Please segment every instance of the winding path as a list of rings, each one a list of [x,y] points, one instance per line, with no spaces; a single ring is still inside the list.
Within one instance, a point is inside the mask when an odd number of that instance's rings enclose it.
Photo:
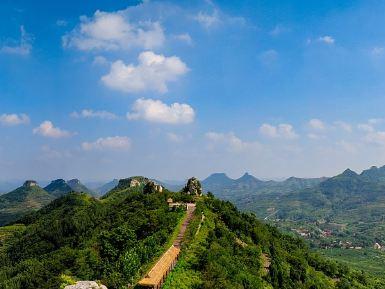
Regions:
[[[178,234],[171,247],[161,256],[157,262],[146,275],[145,277],[138,282],[138,286],[139,285],[146,288],[160,289],[167,276],[175,266],[177,262],[180,252],[181,248],[181,244],[187,228],[192,218],[196,208],[195,204],[191,203],[187,203],[187,214]]]

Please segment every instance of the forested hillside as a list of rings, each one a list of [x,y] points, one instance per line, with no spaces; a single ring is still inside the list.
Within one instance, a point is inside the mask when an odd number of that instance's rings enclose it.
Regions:
[[[55,288],[80,280],[98,280],[110,289],[126,288],[140,279],[158,257],[169,245],[185,213],[183,209],[170,210],[167,201],[171,196],[176,201],[192,201],[194,197],[184,193],[173,193],[166,190],[159,192],[147,189],[144,184],[147,179],[141,177],[139,186],[130,179],[121,181],[117,187],[100,200],[85,194],[71,193],[56,200],[39,211],[31,214],[19,221],[20,225],[2,228],[0,257],[0,288],[11,289],[22,289]],[[207,197],[198,197],[196,214],[188,229],[187,236],[183,244],[180,262],[167,280],[163,288],[313,288],[383,288],[384,281],[368,277],[364,273],[354,271],[333,261],[327,261],[311,252],[301,240],[281,233],[275,228],[261,223],[254,215],[241,213],[230,203],[215,199],[211,194]]]
[[[258,188],[236,188],[232,182],[222,181],[222,191],[218,185],[215,195],[221,198],[231,200],[242,210],[256,213],[258,217],[285,230],[301,236],[309,240],[314,247],[321,249],[322,254],[338,258],[355,267],[376,275],[385,275],[385,268],[384,248],[385,242],[385,167],[371,167],[360,174],[348,169],[336,176],[326,179],[319,179],[319,183],[302,179],[304,185],[301,189],[297,178],[290,178],[280,183],[282,187],[273,186],[269,188],[266,186]],[[290,181],[294,181],[291,186]]]
[[[47,192],[37,185],[30,186],[27,181],[24,185],[6,194],[0,196],[0,226],[4,225],[10,222],[14,221],[28,213],[34,210],[38,210],[52,201],[55,197]]]

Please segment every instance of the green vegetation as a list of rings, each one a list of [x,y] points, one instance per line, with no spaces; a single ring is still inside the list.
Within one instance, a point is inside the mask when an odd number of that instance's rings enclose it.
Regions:
[[[182,247],[182,256],[175,269],[168,277],[164,289],[178,288],[205,289],[214,288],[243,289],[250,288],[291,289],[349,288],[366,289],[381,289],[385,281],[350,269],[346,266],[324,258],[311,251],[301,239],[280,232],[275,228],[261,222],[252,214],[241,213],[231,203],[215,199],[212,194],[201,198],[183,193],[173,193],[166,190],[159,192],[146,189],[144,183],[147,179],[137,179],[141,184],[132,183],[132,179],[121,180],[117,187],[100,200],[82,193],[70,193],[57,199],[42,209],[26,216],[20,220],[20,225],[5,227],[0,230],[0,239],[3,235],[0,251],[0,288],[9,289],[57,289],[80,280],[97,280],[111,289],[127,288],[128,284],[135,284],[172,242],[185,214],[183,209],[170,210],[166,201],[171,197],[175,201],[190,201],[197,200],[197,209],[188,229]]]
[[[44,190],[38,186],[34,186],[30,187],[26,186],[23,186],[7,194],[0,196],[0,227],[11,222],[15,221],[26,214],[32,211],[37,210],[50,203],[54,198],[54,197]]]
[[[379,277],[384,277],[385,257],[385,252],[377,250],[371,249],[365,249],[359,250],[353,249],[349,250],[338,248],[332,248],[330,249],[320,249],[319,251],[321,255],[334,259],[338,259],[342,263],[347,265],[348,267],[368,272]]]
[[[20,234],[16,234],[5,242],[0,258],[0,288],[12,289],[45,288],[59,288],[63,282],[63,278],[67,280],[99,280],[110,288],[122,288],[136,280],[143,274],[147,264],[151,263],[161,254],[180,220],[185,214],[182,210],[170,211],[166,202],[167,198],[175,195],[166,191],[160,194],[143,194],[141,186],[134,188],[124,189],[111,194],[102,200],[95,199],[85,194],[75,193],[68,194],[56,200],[41,210],[25,217],[21,221],[27,228]]]
[[[189,229],[189,235],[179,262],[166,281],[164,289],[179,288],[183,289],[194,288],[330,288],[383,288],[384,280],[371,278],[361,272],[351,270],[346,266],[324,259],[315,253],[312,253],[300,239],[279,233],[275,228],[265,225],[258,221],[254,215],[239,213],[231,203],[225,202],[210,197],[203,201],[199,202],[197,206],[197,215]],[[206,217],[202,227],[197,236],[193,236],[201,219],[200,212],[203,212]]]
[[[369,274],[380,273],[385,276],[385,266],[378,266],[377,258],[373,258],[372,254],[366,254],[376,243],[385,246],[385,167],[373,167],[358,174],[348,169],[339,175],[328,179],[302,179],[290,178],[282,182],[264,182],[254,179],[253,186],[249,186],[251,177],[249,175],[249,182],[225,179],[222,174],[208,182],[212,186],[215,182],[217,191],[214,191],[218,197],[232,201],[242,210],[256,213],[258,217],[288,232],[302,236],[307,239],[315,250],[320,250],[333,248],[338,249],[338,254],[332,255],[338,259],[344,261],[348,260],[354,267],[365,269]],[[362,251],[358,251],[356,255],[362,258],[351,258],[351,248],[362,247]],[[370,270],[371,267],[376,267],[379,271]],[[357,262],[368,264],[361,267]],[[384,256],[378,252],[377,256]],[[237,186],[233,185],[238,182]]]

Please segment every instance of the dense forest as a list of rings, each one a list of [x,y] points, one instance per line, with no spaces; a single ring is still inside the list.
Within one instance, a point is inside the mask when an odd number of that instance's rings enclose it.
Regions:
[[[126,288],[136,283],[170,244],[185,214],[184,209],[170,210],[167,201],[171,196],[176,201],[191,201],[193,197],[182,192],[174,193],[165,190],[158,192],[147,186],[128,187],[122,183],[100,199],[79,193],[70,193],[57,199],[42,209],[26,216],[16,223],[0,228],[0,288],[11,289],[36,289],[61,288],[78,280],[98,280],[110,289]],[[276,228],[262,223],[252,214],[240,213],[232,203],[216,199],[212,194],[196,199],[197,207],[196,214],[188,229],[183,245],[181,258],[175,269],[167,279],[164,288],[272,288],[277,289],[288,288],[365,288],[378,289],[383,288],[384,280],[376,279],[337,263],[323,258],[310,251],[304,242],[297,238],[280,233]]]

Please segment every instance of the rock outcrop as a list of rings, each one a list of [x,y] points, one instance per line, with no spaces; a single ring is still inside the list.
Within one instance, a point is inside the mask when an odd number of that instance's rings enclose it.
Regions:
[[[159,193],[163,192],[163,187],[155,182],[150,180],[150,181],[147,182],[143,189],[143,193],[147,194],[154,193]]]
[[[32,187],[37,186],[37,182],[33,180],[28,180],[24,182],[23,186],[26,187]]]
[[[188,179],[187,183],[183,190],[183,192],[184,192],[191,195],[201,196],[202,194],[202,187],[200,182],[197,178],[193,177],[189,179]]]
[[[128,189],[133,187],[137,187],[141,185],[146,185],[149,181],[149,179],[144,177],[138,176],[136,177],[132,177],[128,178],[120,179],[118,185],[114,188],[119,190]]]
[[[79,281],[75,283],[77,284],[71,285],[67,285],[69,286],[64,287],[64,289],[106,289],[108,288],[104,285],[99,285],[97,282],[93,281]]]

